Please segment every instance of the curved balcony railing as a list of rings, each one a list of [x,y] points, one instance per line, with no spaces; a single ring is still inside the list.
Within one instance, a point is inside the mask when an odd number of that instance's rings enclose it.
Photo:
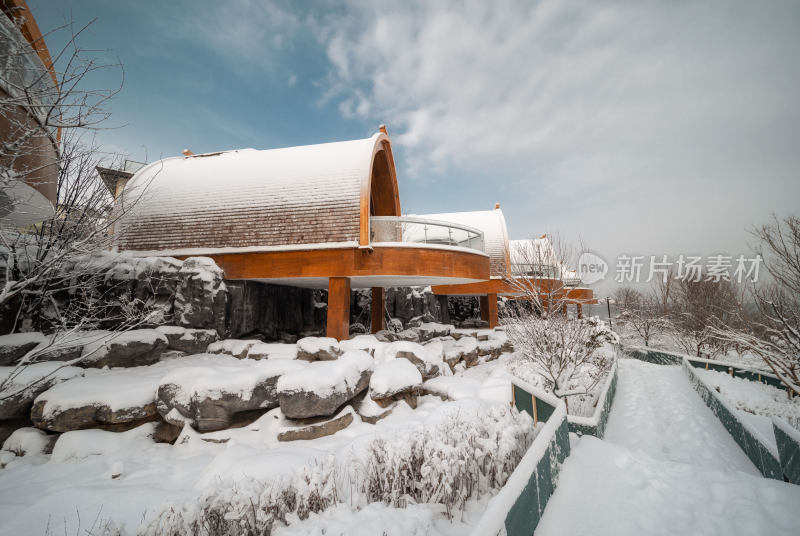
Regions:
[[[562,274],[559,267],[547,264],[533,263],[513,263],[511,266],[511,272],[514,277],[553,279],[560,279],[566,287],[578,287],[581,283],[581,278]]]
[[[472,227],[448,222],[403,216],[371,216],[370,221],[370,235],[372,243],[389,242],[399,242],[443,245],[463,247],[484,252],[484,236],[482,231]]]

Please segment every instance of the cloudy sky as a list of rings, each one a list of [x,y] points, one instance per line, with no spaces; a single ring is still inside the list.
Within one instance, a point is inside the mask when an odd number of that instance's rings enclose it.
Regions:
[[[366,137],[386,122],[394,143],[404,211],[415,213],[488,209],[501,202],[513,239],[554,231],[571,241],[579,240],[612,262],[620,254],[736,254],[748,252],[748,228],[770,216],[800,212],[800,3],[771,1],[573,1],[301,2],[231,0],[224,2],[129,2],[28,0],[43,31],[71,20],[79,24],[97,18],[81,44],[125,65],[124,90],[114,102],[112,123],[120,128],[99,133],[108,148],[123,151],[140,160],[176,155],[186,146],[197,152],[249,147],[260,149]],[[110,71],[94,81],[109,86],[119,83],[119,72]],[[64,31],[48,37],[51,50],[63,41]]]

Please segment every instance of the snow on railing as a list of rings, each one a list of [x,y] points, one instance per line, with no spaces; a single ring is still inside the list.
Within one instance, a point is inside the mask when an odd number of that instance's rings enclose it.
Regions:
[[[371,216],[370,221],[370,231],[371,242],[398,242],[443,245],[462,247],[484,251],[484,233],[478,229],[459,224],[421,218],[402,216]]]

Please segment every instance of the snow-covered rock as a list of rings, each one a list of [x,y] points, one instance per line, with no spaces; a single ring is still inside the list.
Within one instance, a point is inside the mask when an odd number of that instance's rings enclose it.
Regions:
[[[167,347],[168,341],[166,336],[154,329],[141,329],[122,332],[113,332],[107,337],[87,343],[83,348],[81,355],[82,360],[77,363],[79,366],[100,368],[107,367],[135,367],[149,365],[157,362]]]
[[[305,337],[298,340],[297,345],[297,358],[302,360],[311,361],[318,361],[335,360],[343,353],[336,339],[328,337]]]
[[[415,342],[401,341],[396,341],[386,346],[380,359],[383,362],[387,362],[393,359],[405,359],[411,362],[417,368],[425,380],[438,375],[443,371],[444,360],[441,345],[440,343],[437,348],[427,348]]]
[[[157,409],[165,421],[178,427],[186,422],[202,432],[220,430],[229,427],[235,413],[260,409],[270,409],[278,405],[276,386],[279,376],[289,372],[301,372],[309,364],[295,360],[270,360],[254,361],[218,356],[216,362],[196,367],[184,367],[166,374],[159,382],[157,393]]]
[[[282,343],[257,343],[250,347],[247,353],[247,358],[252,360],[271,359],[287,359],[292,360],[297,359],[297,348],[296,344]]]
[[[154,446],[152,438],[156,427],[156,423],[146,423],[135,428],[120,433],[101,430],[78,430],[61,434],[53,447],[51,462],[59,463],[68,460],[82,459],[92,455],[98,455],[118,457],[133,452],[141,452]]]
[[[449,325],[432,322],[428,322],[420,325],[417,329],[420,341],[427,341],[437,337],[441,337],[448,336],[454,328],[452,325]]]
[[[20,368],[13,377],[6,385],[3,391],[3,398],[0,398],[0,420],[16,419],[28,416],[34,401],[40,394],[57,384],[77,376],[84,375],[84,369],[72,366],[62,367],[62,363],[54,362],[45,362],[43,363],[34,363]],[[4,381],[14,372],[14,367],[0,367],[0,382]]]
[[[30,351],[46,341],[48,339],[41,333],[35,331],[30,333],[18,333],[0,336],[0,366],[12,365],[16,363]]]
[[[421,374],[415,365],[405,359],[395,359],[388,362],[376,365],[375,369],[370,380],[370,390],[369,395],[373,400],[386,399],[390,398],[398,394],[410,392],[421,386],[423,380]]]
[[[178,368],[208,364],[220,357],[210,355],[198,355],[168,360],[149,366],[103,370],[86,369],[83,377],[76,377],[58,384],[39,395],[35,400],[31,412],[31,418],[35,426],[43,429],[62,432],[90,428],[102,428],[112,430],[125,430],[147,421],[159,418],[156,408],[156,394],[160,380],[168,373]]]
[[[224,280],[224,273],[210,257],[191,257],[184,260],[178,273],[180,280],[176,290],[174,303],[175,323],[181,326],[192,328],[215,329],[220,333],[225,332],[226,307],[228,299],[228,293]]]
[[[309,424],[292,427],[285,427],[281,429],[277,436],[278,441],[312,440],[331,435],[349,426],[354,420],[355,413],[352,407],[348,406],[333,418]]]
[[[240,359],[246,358],[251,347],[261,342],[256,339],[226,339],[209,344],[207,352],[211,354],[228,354]]]
[[[367,388],[373,367],[373,359],[369,354],[361,350],[350,350],[334,361],[321,361],[312,363],[302,370],[287,373],[279,378],[277,384],[278,397],[281,410],[286,417],[295,419],[333,415],[337,409]]]
[[[160,326],[155,329],[167,337],[168,343],[168,348],[190,354],[205,353],[209,345],[217,340],[218,336],[216,331],[211,329],[193,329],[176,326]]]
[[[2,446],[3,451],[13,452],[18,457],[29,455],[50,454],[58,436],[56,435],[50,435],[39,429],[30,427],[25,427],[17,430],[10,435],[5,441]]]
[[[347,340],[340,341],[339,344],[341,351],[345,352],[351,350],[363,350],[373,356],[375,355],[377,349],[385,345],[385,343],[379,341],[375,335],[368,335],[359,335]]]
[[[444,359],[452,369],[460,362],[465,362],[468,366],[472,366],[478,363],[478,342],[476,338],[469,336],[461,336],[459,339],[451,343],[445,343],[444,348]]]

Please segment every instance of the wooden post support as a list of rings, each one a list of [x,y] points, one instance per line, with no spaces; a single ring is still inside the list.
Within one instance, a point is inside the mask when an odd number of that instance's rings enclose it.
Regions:
[[[328,288],[327,325],[327,336],[332,337],[338,340],[345,340],[349,338],[350,311],[350,294],[351,288],[350,279],[345,277],[330,277]]]
[[[479,298],[479,304],[481,320],[489,322],[489,300],[488,295],[480,295]]]
[[[562,314],[565,316],[567,316],[568,312],[567,305],[565,302],[563,305],[562,303]]]
[[[489,328],[495,328],[499,324],[498,313],[498,299],[497,294],[487,294],[487,310],[488,316]]]
[[[371,306],[371,333],[374,334],[381,330],[385,329],[385,319],[384,315],[385,301],[385,297],[384,288],[380,287],[372,287],[371,292],[372,299]]]
[[[578,319],[582,319],[583,317],[582,305],[583,304],[579,303],[577,305],[577,317]]]
[[[534,424],[538,424],[539,420],[538,419],[538,414],[536,400],[535,396],[533,394],[531,395],[532,401],[532,406],[533,412]]]

